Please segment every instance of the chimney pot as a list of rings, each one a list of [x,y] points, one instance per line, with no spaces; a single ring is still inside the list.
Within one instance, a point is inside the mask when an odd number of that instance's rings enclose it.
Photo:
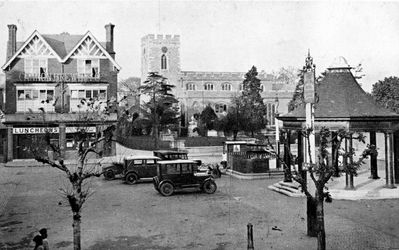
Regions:
[[[7,60],[13,56],[16,52],[16,42],[17,44],[16,38],[17,26],[14,24],[9,24],[8,26],[7,24],[9,31],[9,35],[7,51]]]
[[[107,52],[111,54],[111,56],[115,57],[114,46],[114,34],[113,32],[115,25],[110,23],[106,25],[105,24],[106,34],[106,48]]]

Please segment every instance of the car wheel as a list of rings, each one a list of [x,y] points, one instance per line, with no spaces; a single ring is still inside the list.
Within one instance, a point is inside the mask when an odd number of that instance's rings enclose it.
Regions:
[[[203,189],[206,193],[211,194],[212,194],[216,191],[217,187],[215,182],[211,180],[207,180],[203,185]]]
[[[164,196],[169,196],[173,194],[174,190],[174,188],[172,184],[168,182],[164,183],[162,183],[159,189],[159,192]]]
[[[138,179],[137,175],[134,173],[131,173],[127,174],[125,179],[126,183],[131,184],[131,185],[137,183]]]
[[[106,170],[104,173],[104,178],[107,180],[113,180],[115,178],[115,174],[113,170],[109,169],[110,170]]]

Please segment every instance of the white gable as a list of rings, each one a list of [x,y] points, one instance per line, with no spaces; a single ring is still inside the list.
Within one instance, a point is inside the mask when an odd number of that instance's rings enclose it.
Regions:
[[[119,71],[121,68],[105,49],[94,37],[91,33],[92,32],[88,31],[77,45],[71,51],[63,60],[63,62],[67,61],[68,59],[72,57],[77,58],[106,58],[110,60],[113,64],[115,69]]]
[[[35,35],[19,54],[18,57],[22,58],[27,57],[50,57],[55,58],[55,56],[52,52],[50,47],[45,43],[43,39],[42,39],[37,35]]]
[[[16,52],[2,67],[4,71],[11,63],[13,61],[18,57],[19,57],[41,56],[46,57],[53,57],[57,58],[60,63],[62,60],[59,56],[51,47],[40,34],[39,32],[35,30],[22,46]]]
[[[73,58],[107,58],[107,57],[102,50],[89,35],[83,41],[73,53],[71,56]]]

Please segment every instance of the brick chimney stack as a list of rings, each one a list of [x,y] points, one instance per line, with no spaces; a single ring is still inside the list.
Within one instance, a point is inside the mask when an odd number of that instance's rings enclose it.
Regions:
[[[9,24],[11,25],[8,25],[9,32],[9,36],[7,48],[7,60],[13,56],[16,52],[16,42],[17,44],[16,38],[17,26],[13,24]]]
[[[106,25],[105,24],[106,34],[106,49],[109,54],[115,59],[114,44],[114,32],[113,32],[115,25],[114,25],[110,23]]]

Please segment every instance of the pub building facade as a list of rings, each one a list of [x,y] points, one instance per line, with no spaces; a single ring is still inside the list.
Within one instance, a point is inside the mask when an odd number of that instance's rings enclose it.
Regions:
[[[111,114],[106,120],[94,119],[89,123],[82,118],[83,114],[88,110],[88,106],[80,101],[91,99],[106,104],[108,99],[117,98],[117,77],[120,67],[115,60],[114,43],[114,24],[105,24],[106,42],[99,42],[90,31],[80,35],[72,35],[68,33],[54,34],[42,34],[35,30],[24,42],[17,42],[17,25],[8,25],[9,36],[7,46],[7,57],[2,69],[6,74],[4,115],[3,122],[6,128],[4,157],[7,162],[17,159],[34,158],[29,151],[25,150],[25,146],[34,143],[34,137],[44,136],[46,132],[50,133],[52,142],[58,144],[62,153],[66,159],[73,157],[76,144],[74,140],[74,133],[83,128],[94,138],[100,134],[104,128],[117,122],[117,114]],[[116,151],[114,144],[107,154],[112,154]]]

